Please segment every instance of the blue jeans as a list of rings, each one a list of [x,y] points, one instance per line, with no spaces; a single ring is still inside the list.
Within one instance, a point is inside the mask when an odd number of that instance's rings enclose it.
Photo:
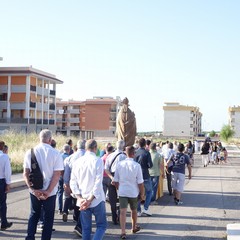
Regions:
[[[159,176],[153,176],[151,177],[152,187],[152,196],[151,201],[155,201],[156,200],[156,196],[158,188],[159,182]]]
[[[55,205],[56,199],[56,195],[50,197],[45,200],[39,200],[32,194],[30,194],[31,210],[31,211],[28,222],[28,227],[26,240],[35,240],[35,235],[38,221],[40,217],[41,212],[41,208],[43,212],[44,223],[41,240],[49,240],[51,239],[53,223],[54,221]]]
[[[80,218],[81,218],[82,230],[82,239],[87,240],[91,240],[92,224],[92,213],[95,217],[96,225],[96,231],[93,237],[93,240],[100,240],[104,237],[107,226],[106,212],[105,203],[106,202],[102,201],[95,207],[86,209],[86,210],[81,211]]]
[[[61,176],[59,180],[58,187],[57,195],[58,201],[58,210],[62,211],[63,209],[63,194],[64,190],[63,185],[63,177]]]
[[[144,180],[145,198],[144,209],[147,210],[148,210],[149,206],[151,202],[152,196],[152,187],[151,178],[147,179]],[[137,210],[139,212],[141,212],[141,203],[142,202],[138,201],[138,205]]]

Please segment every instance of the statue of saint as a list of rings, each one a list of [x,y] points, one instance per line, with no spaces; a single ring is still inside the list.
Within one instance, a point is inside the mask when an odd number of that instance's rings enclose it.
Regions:
[[[116,135],[119,141],[120,140],[124,140],[125,142],[125,146],[130,146],[134,144],[135,143],[136,129],[136,121],[134,112],[131,111],[128,106],[129,106],[129,102],[127,98],[124,98],[122,102],[123,105],[122,106],[117,116],[116,129]]]

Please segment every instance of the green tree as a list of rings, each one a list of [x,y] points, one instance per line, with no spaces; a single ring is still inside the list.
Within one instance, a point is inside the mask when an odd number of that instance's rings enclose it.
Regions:
[[[235,133],[233,129],[232,129],[230,125],[224,125],[221,130],[220,133],[220,135],[221,139],[222,139],[227,142],[228,142],[229,139],[232,138]]]
[[[209,137],[215,137],[216,133],[213,129],[209,134]]]

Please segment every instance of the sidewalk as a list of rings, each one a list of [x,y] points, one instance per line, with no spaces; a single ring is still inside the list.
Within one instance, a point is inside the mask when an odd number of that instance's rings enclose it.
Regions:
[[[226,225],[230,223],[240,222],[240,186],[239,182],[240,170],[240,152],[238,148],[234,146],[226,146],[229,153],[229,160],[227,164],[219,165],[210,165],[205,168],[201,162],[201,156],[196,154],[195,157],[195,163],[193,167],[193,178],[190,180],[186,180],[185,186],[185,190],[182,196],[183,205],[177,207],[174,203],[172,197],[167,194],[166,189],[166,181],[164,184],[164,196],[158,200],[159,205],[150,207],[151,212],[153,213],[152,217],[139,217],[137,222],[141,225],[142,230],[136,234],[130,234],[130,214],[128,211],[127,224],[127,235],[128,239],[150,240],[152,239],[169,240],[213,240],[226,239]],[[22,188],[16,188],[15,192],[10,193],[8,197],[8,215],[11,221],[15,222],[13,228],[5,232],[0,232],[0,239],[23,239],[25,235],[27,226],[27,220],[29,212],[29,197],[26,187]],[[54,226],[57,230],[52,234],[52,239],[60,240],[67,239],[79,239],[73,232],[74,224],[71,220],[71,215],[67,223],[63,223],[60,215],[56,215]],[[113,225],[111,221],[109,204],[106,204],[109,224],[104,239],[109,240],[118,239],[120,235],[120,226]],[[39,233],[35,239],[39,239]],[[93,231],[95,226],[93,223]]]

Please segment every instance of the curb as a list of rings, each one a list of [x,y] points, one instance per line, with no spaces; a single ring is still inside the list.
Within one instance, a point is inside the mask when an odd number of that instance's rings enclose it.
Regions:
[[[13,180],[10,185],[10,187],[11,189],[20,187],[25,186],[26,186],[26,184],[24,180]]]

